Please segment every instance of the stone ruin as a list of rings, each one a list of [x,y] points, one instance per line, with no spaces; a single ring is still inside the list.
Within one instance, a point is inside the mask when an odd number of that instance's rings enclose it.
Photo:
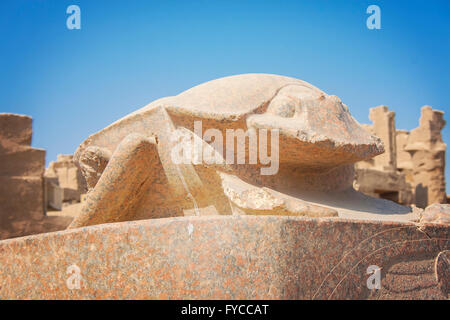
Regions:
[[[445,184],[445,156],[446,146],[442,139],[441,131],[445,124],[442,111],[434,110],[429,106],[422,107],[419,127],[409,132],[405,130],[397,130],[395,126],[395,112],[389,111],[386,105],[370,109],[369,117],[374,125],[363,125],[365,129],[381,138],[385,146],[385,153],[368,160],[356,163],[355,189],[371,196],[387,199],[406,205],[414,205],[423,208],[435,203],[447,203]]]
[[[0,231],[0,239],[3,239],[38,233],[60,230],[66,227],[71,221],[62,217],[47,217],[45,207],[44,175],[45,165],[45,150],[31,147],[32,133],[32,117],[5,113],[0,113]]]
[[[78,147],[73,159],[84,175],[89,190],[81,211],[66,230],[0,241],[0,268],[6,276],[0,277],[0,298],[99,299],[384,299],[446,299],[448,295],[450,209],[447,205],[433,206],[423,210],[365,195],[353,189],[354,163],[371,159],[392,148],[357,124],[341,100],[301,80],[274,75],[252,74],[223,78],[205,83],[175,96],[157,100],[91,136]],[[220,148],[219,141],[230,131],[248,134],[243,148],[239,149],[239,136],[231,136],[231,148]],[[278,170],[269,175],[260,174],[269,166],[262,147],[270,148],[270,160],[279,151]],[[368,270],[375,266],[382,284],[376,288],[369,287]],[[178,145],[191,162],[174,162],[173,151]],[[196,147],[215,161],[198,161]],[[250,159],[255,147],[264,158]],[[395,166],[388,155],[385,166]],[[229,161],[242,155],[244,162]]]
[[[46,170],[44,175],[46,184],[47,206],[53,209],[62,210],[63,203],[71,204],[80,202],[83,195],[87,192],[87,188],[85,180],[80,171],[73,161],[73,155],[63,155],[59,154],[56,161],[50,162],[49,166]]]

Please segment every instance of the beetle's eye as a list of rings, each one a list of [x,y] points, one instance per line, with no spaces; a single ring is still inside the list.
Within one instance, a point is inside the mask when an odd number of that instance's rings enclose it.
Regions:
[[[268,108],[268,112],[285,118],[291,118],[294,116],[295,112],[295,102],[294,100],[287,97],[275,97],[271,102]]]

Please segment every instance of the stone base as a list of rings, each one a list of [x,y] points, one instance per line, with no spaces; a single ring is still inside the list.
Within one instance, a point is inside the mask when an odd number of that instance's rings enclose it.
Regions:
[[[448,294],[440,283],[446,274],[433,267],[437,256],[450,247],[450,227],[443,225],[423,225],[420,230],[415,224],[407,223],[346,220],[338,218],[317,218],[266,216],[209,216],[157,219],[100,225],[1,241],[0,246],[0,298],[5,299],[263,299],[360,299],[375,298],[412,299],[445,299]],[[381,290],[367,289],[367,268],[373,264],[381,268]],[[80,287],[76,289],[76,273],[79,269],[81,278]]]

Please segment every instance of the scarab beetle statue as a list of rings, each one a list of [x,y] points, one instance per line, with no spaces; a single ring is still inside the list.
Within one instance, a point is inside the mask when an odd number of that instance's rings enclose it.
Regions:
[[[367,197],[353,190],[352,184],[354,176],[353,166],[355,162],[368,159],[384,152],[381,141],[363,129],[350,114],[347,106],[337,97],[326,93],[306,82],[288,77],[265,74],[246,74],[222,78],[201,84],[178,95],[157,100],[92,135],[79,146],[73,158],[82,171],[89,188],[87,199],[80,214],[71,224],[71,228],[110,222],[189,215],[232,214],[254,214],[358,217],[401,215],[410,218],[410,209],[389,201]],[[201,146],[201,155],[214,155],[215,161],[174,161],[174,148],[186,147],[190,140],[194,146]]]

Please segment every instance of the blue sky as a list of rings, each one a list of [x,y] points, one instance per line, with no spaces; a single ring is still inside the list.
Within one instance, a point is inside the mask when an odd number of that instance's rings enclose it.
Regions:
[[[202,82],[229,75],[244,73],[272,73],[296,77],[311,83],[328,93],[337,95],[348,105],[353,116],[361,123],[369,123],[368,108],[383,104],[395,111],[397,128],[410,130],[418,126],[421,106],[426,104],[446,112],[446,119],[450,118],[450,0],[419,1],[309,0],[246,1],[192,0],[169,1],[59,0],[1,0],[0,5],[0,111],[31,115],[34,120],[33,146],[47,149],[47,162],[55,160],[58,153],[73,153],[78,145],[91,134],[157,98],[176,94]],[[381,9],[381,30],[369,30],[366,26],[366,7],[376,3]],[[73,3],[81,8],[82,30],[67,30],[67,7]],[[443,132],[445,143],[450,142],[450,128],[446,127]],[[446,181],[450,181],[449,168]]]

